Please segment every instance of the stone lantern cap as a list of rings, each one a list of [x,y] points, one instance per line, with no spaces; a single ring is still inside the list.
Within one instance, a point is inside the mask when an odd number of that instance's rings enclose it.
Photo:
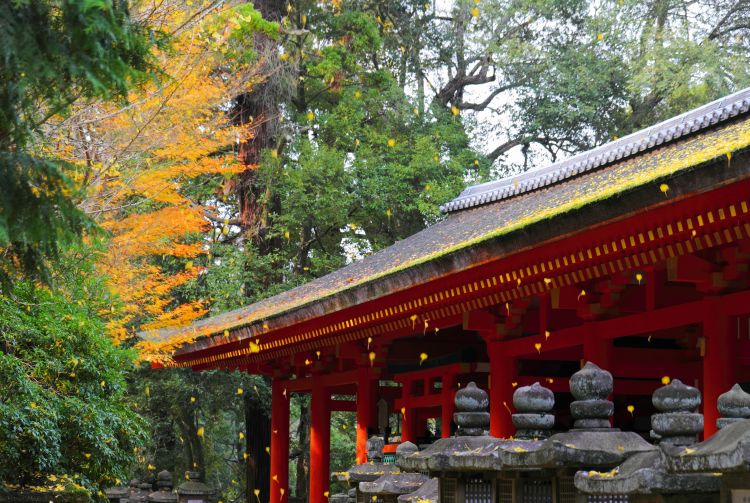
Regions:
[[[750,418],[750,395],[742,389],[739,384],[735,384],[729,391],[719,396],[717,403],[718,410],[721,416],[717,421],[717,427],[720,429],[730,424]]]
[[[204,483],[200,479],[200,472],[190,471],[188,474],[188,479],[180,484],[177,488],[177,493],[180,497],[185,496],[195,496],[202,497],[206,499],[214,493],[214,489]]]
[[[719,491],[722,479],[714,473],[696,474],[676,474],[668,472],[662,451],[656,450],[634,455],[619,466],[609,471],[602,472],[582,470],[576,473],[574,483],[577,489],[586,494],[615,495],[655,494],[684,494],[715,493]]]
[[[398,503],[439,503],[439,478],[430,478],[418,489],[414,492],[397,496]]]
[[[348,470],[341,472],[334,472],[330,475],[332,481],[349,483],[356,486],[361,482],[371,482],[386,474],[400,473],[399,467],[394,464],[388,464],[376,462],[370,462],[362,464],[351,466]]]
[[[399,473],[397,474],[390,474],[384,475],[371,482],[360,482],[359,487],[360,492],[367,495],[399,495],[412,493],[421,487],[430,478],[420,473]]]
[[[750,477],[750,418],[726,426],[707,440],[689,447],[663,442],[656,451],[637,454],[609,472],[579,471],[575,476],[574,482],[577,489],[586,494],[683,494],[718,493],[721,485],[721,477],[723,473],[747,473]]]
[[[662,442],[677,445],[690,445],[695,443],[697,436],[704,430],[704,422],[702,413],[695,412],[701,403],[701,397],[698,389],[684,384],[676,378],[668,384],[657,389],[652,396],[652,403],[659,412],[651,416],[651,424],[653,436]]]
[[[157,479],[156,483],[158,490],[149,494],[148,499],[150,502],[159,503],[172,503],[178,500],[177,494],[172,491],[173,485],[171,472],[164,470],[157,474]]]
[[[487,393],[483,390],[477,387],[474,382],[470,382],[467,386],[458,390],[455,396],[455,403],[456,411],[454,414],[454,420],[457,425],[457,435],[462,436],[479,436],[483,435],[490,425],[490,416],[487,410],[489,406],[489,399]]]

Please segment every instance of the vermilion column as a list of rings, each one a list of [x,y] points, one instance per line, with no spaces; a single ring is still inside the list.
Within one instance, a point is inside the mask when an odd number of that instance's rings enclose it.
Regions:
[[[490,363],[489,393],[490,401],[490,434],[495,437],[504,438],[512,436],[515,431],[511,421],[511,415],[509,409],[512,404],[513,387],[512,383],[515,378],[515,360],[501,353],[500,342],[489,342],[487,346]]]
[[[330,397],[327,389],[319,385],[315,385],[312,390],[311,405],[310,452],[310,484],[309,503],[327,503],[328,499],[326,494],[329,490],[330,464]]]
[[[373,398],[373,381],[370,375],[369,368],[365,367],[358,370],[356,413],[356,464],[362,464],[367,462],[367,449],[366,445],[368,436],[368,428],[372,420]]]
[[[455,409],[455,394],[456,380],[454,375],[447,375],[443,377],[442,386],[442,399],[441,422],[441,438],[449,438],[451,434],[451,423]]]
[[[290,414],[289,399],[285,394],[283,381],[274,380],[272,384],[271,442],[270,449],[270,503],[281,503],[287,500],[288,496],[289,441],[289,430]]]
[[[716,421],[719,416],[717,408],[717,400],[719,395],[729,390],[734,384],[736,380],[736,337],[729,325],[730,318],[723,313],[718,303],[709,302],[704,316],[703,333],[705,348],[703,363],[703,403],[704,425],[704,440],[717,431]]]

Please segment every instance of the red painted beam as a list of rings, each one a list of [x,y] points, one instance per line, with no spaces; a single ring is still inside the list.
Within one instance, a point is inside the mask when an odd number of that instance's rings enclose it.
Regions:
[[[330,402],[330,410],[340,412],[357,412],[357,402],[349,400],[335,400],[331,399]]]

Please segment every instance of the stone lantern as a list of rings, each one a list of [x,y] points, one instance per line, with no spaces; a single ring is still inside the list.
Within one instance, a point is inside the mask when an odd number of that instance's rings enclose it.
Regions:
[[[189,471],[187,475],[187,480],[180,484],[177,488],[177,494],[179,503],[209,503],[210,499],[214,495],[214,490],[200,480],[200,472],[194,471]]]
[[[157,491],[153,492],[149,495],[148,500],[151,503],[177,503],[179,497],[173,491],[173,482],[171,472],[165,470],[158,473],[156,483],[157,487]]]

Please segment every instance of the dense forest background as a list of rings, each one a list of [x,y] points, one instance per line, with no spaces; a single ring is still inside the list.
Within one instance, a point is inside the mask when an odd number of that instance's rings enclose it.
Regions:
[[[181,324],[248,304],[301,284],[392,244],[440,219],[439,205],[456,196],[465,186],[546,164],[627,134],[749,85],[750,1],[714,0],[401,0],[257,0],[250,2],[216,0],[42,0],[7,2],[0,7],[0,82],[0,152],[5,186],[0,189],[0,280],[0,456],[17,462],[0,468],[0,480],[13,485],[63,482],[89,491],[166,468],[178,474],[200,469],[225,502],[251,501],[268,476],[264,471],[268,433],[269,385],[262,377],[227,373],[151,369],[147,363],[165,358],[165,348],[139,340],[137,333]],[[292,496],[307,497],[309,402],[305,396],[293,396]],[[332,423],[332,470],[342,470],[354,463],[354,416],[335,412]]]

